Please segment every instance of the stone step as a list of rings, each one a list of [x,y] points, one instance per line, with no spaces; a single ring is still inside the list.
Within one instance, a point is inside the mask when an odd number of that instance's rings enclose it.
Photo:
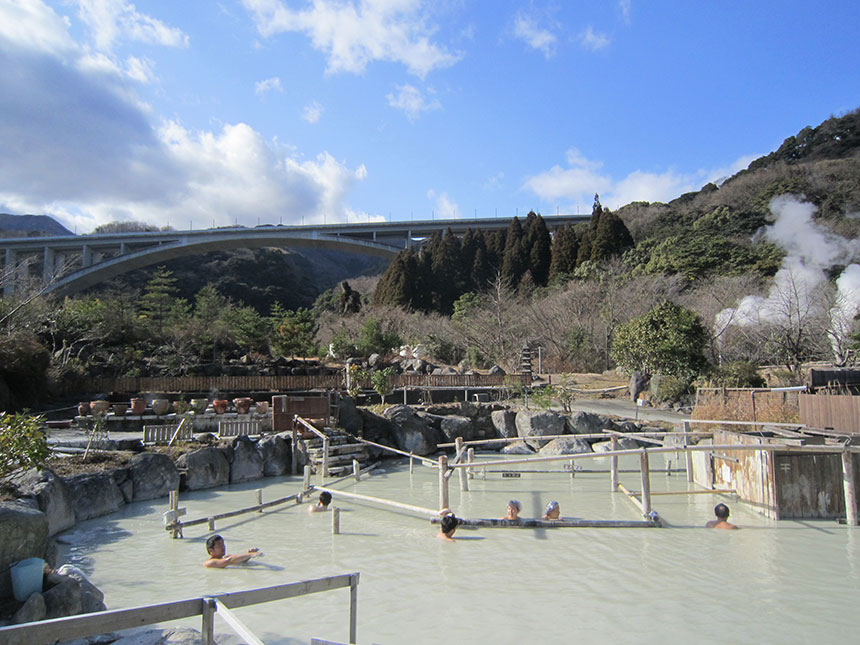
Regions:
[[[352,461],[356,458],[352,455],[330,455],[328,460],[329,468],[333,465],[352,464]],[[311,461],[314,465],[320,466],[322,463],[322,457],[317,458],[312,458]],[[358,459],[359,463],[363,463],[361,459]]]
[[[367,447],[363,444],[335,444],[329,446],[329,454],[341,454],[367,452]],[[318,447],[308,447],[308,454],[322,454],[322,446]]]

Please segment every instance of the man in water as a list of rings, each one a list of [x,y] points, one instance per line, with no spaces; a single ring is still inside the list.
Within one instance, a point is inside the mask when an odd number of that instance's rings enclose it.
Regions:
[[[453,513],[449,512],[448,514],[444,514],[441,521],[441,527],[439,532],[436,537],[445,541],[454,542],[453,536],[459,523],[459,520]]]
[[[560,517],[560,509],[559,505],[557,501],[550,501],[547,505],[542,520],[558,520]]]
[[[714,512],[716,517],[717,518],[706,523],[706,527],[710,528],[728,530],[738,529],[737,526],[728,522],[728,518],[730,513],[729,509],[725,504],[721,503],[715,506]]]
[[[254,557],[262,556],[262,553],[255,547],[248,549],[247,553],[238,555],[226,555],[226,550],[225,543],[222,536],[216,534],[208,538],[206,542],[206,547],[209,557],[203,564],[204,567],[213,568],[224,568],[231,565],[243,563]]]
[[[308,512],[311,513],[320,512],[324,512],[328,510],[328,507],[332,499],[332,495],[328,491],[324,491],[320,493],[319,502],[309,507],[308,508]]]
[[[505,517],[500,519],[511,520],[517,520],[521,519],[518,517],[521,510],[521,503],[517,500],[513,499],[508,502],[507,508],[507,513]]]

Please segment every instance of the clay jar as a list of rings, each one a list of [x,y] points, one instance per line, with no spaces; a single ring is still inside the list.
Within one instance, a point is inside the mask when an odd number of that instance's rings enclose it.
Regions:
[[[269,405],[268,401],[257,401],[255,411],[258,414],[268,414]]]
[[[146,400],[143,398],[133,398],[130,400],[131,410],[132,415],[143,415],[146,409]]]
[[[212,401],[212,406],[216,414],[223,414],[226,412],[229,405],[229,401],[222,399],[216,399]]]
[[[249,397],[240,397],[233,399],[233,405],[235,405],[237,413],[242,414],[248,414],[250,411],[250,407],[253,403],[253,400]]]
[[[190,402],[192,410],[196,413],[200,414],[204,413],[209,404],[209,400],[204,398],[192,398]]]
[[[171,403],[169,399],[153,399],[151,406],[153,413],[157,416],[161,416],[165,414],[169,411]]]
[[[90,407],[93,414],[104,415],[110,408],[110,403],[106,400],[97,400],[90,402]]]
[[[129,404],[125,403],[113,403],[112,408],[115,415],[120,417],[124,417],[129,408]]]
[[[87,416],[91,411],[90,401],[83,401],[78,404],[77,408],[79,416]]]

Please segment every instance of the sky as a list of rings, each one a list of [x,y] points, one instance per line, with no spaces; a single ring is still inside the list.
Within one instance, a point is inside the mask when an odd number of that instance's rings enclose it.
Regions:
[[[134,4],[125,0],[0,0],[0,212],[49,214],[79,234],[111,221],[136,221],[179,229],[234,225],[334,223],[461,218],[590,213],[595,192],[612,209],[634,201],[666,201],[737,172],[804,127],[860,107],[860,3],[855,0],[723,2],[652,0],[569,0],[518,2],[503,0],[156,0]]]

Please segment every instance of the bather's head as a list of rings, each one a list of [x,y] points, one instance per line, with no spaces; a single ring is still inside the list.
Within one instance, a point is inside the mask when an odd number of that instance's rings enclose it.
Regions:
[[[327,507],[330,503],[332,499],[332,494],[326,491],[320,492],[319,501],[320,505]]]
[[[224,541],[221,535],[216,534],[209,537],[206,542],[206,549],[208,554],[213,557],[220,558],[224,556],[226,550]]]
[[[716,517],[720,520],[725,521],[728,519],[730,512],[726,504],[720,503],[715,506],[714,511]]]
[[[559,505],[557,501],[550,501],[547,505],[545,511],[545,519],[558,519],[560,515],[560,509]]]
[[[511,518],[517,518],[521,510],[521,504],[517,499],[513,499],[508,502],[507,509],[508,516]]]
[[[441,522],[441,532],[449,537],[451,537],[459,524],[459,519],[453,514],[449,514],[442,517]]]

